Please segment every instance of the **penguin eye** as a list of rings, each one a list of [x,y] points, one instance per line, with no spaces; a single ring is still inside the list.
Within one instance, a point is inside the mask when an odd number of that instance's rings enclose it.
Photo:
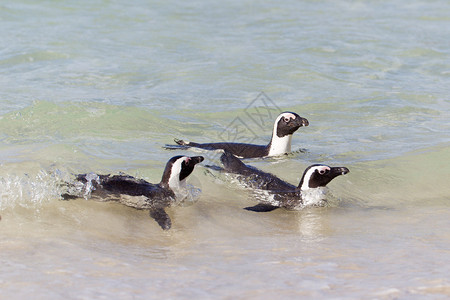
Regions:
[[[318,174],[322,175],[326,174],[328,171],[328,169],[321,169],[317,171],[320,173]]]
[[[288,123],[290,120],[290,118],[285,117],[283,118],[284,122]]]

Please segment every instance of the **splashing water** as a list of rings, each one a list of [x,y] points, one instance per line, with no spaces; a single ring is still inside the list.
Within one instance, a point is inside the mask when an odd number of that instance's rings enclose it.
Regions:
[[[301,192],[303,201],[302,206],[298,208],[300,209],[309,206],[325,206],[327,203],[327,199],[326,201],[327,196],[328,188],[324,187],[320,187],[318,188],[310,189]]]
[[[308,207],[319,207],[328,206],[331,204],[329,200],[334,202],[333,198],[329,199],[328,190],[326,187],[319,187],[321,188],[310,189],[297,194],[298,198],[293,196],[291,200],[288,200],[294,205],[289,205],[291,210],[301,210]],[[278,193],[275,191],[256,189],[252,190],[249,196],[252,200],[257,200],[258,202],[270,204],[276,206],[281,206],[282,202],[275,197]],[[279,194],[283,194],[283,192],[279,192]],[[301,201],[299,201],[301,197]]]
[[[101,183],[99,181],[99,177],[97,174],[93,173],[90,173],[86,175],[86,177],[87,183],[85,187],[84,197],[87,198],[89,197],[93,190],[95,190],[94,183],[93,185],[93,181],[94,179],[97,183]]]
[[[13,208],[17,206],[28,208],[39,208],[40,206],[53,200],[61,198],[61,185],[60,185],[62,173],[60,171],[50,172],[41,170],[35,175],[26,174],[20,175],[9,175],[0,177],[0,210],[3,210],[7,208]]]
[[[183,206],[187,206],[191,205],[196,202],[197,202],[200,197],[201,193],[201,189],[194,186],[195,185],[187,184],[185,189],[184,189],[182,197],[177,197],[176,201],[176,205]]]

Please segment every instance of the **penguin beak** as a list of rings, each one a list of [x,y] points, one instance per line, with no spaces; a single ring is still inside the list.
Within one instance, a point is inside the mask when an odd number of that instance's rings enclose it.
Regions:
[[[333,178],[342,175],[344,175],[350,172],[348,168],[344,167],[332,167],[331,170],[331,175],[333,175]]]
[[[300,127],[305,126],[305,127],[309,125],[309,121],[305,118],[303,118],[297,115],[297,116],[294,121],[293,125],[297,126],[295,127]]]
[[[193,157],[189,157],[189,161],[188,163],[193,165],[193,166],[203,161],[204,159],[204,157],[200,156],[197,156]]]
[[[301,120],[301,125],[299,126],[305,126],[305,127],[309,125],[309,121],[305,118],[300,118]]]

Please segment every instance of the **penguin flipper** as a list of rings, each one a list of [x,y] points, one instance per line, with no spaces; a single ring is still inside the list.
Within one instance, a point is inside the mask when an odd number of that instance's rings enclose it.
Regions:
[[[275,206],[268,204],[260,203],[256,205],[251,207],[245,207],[244,209],[251,211],[258,212],[269,212],[274,210],[280,207]]]
[[[165,149],[168,150],[184,150],[190,148],[189,143],[179,139],[175,138],[174,141],[177,144],[175,145],[164,144],[166,145],[162,147]]]
[[[178,145],[183,146],[188,146],[189,142],[185,142],[185,141],[180,139],[174,138],[174,142]]]
[[[171,228],[171,220],[169,216],[165,211],[164,208],[154,208],[150,209],[150,217],[152,217],[160,226],[163,230],[167,230]]]
[[[175,137],[174,141],[177,145],[173,146],[175,147],[179,146],[179,149],[187,149],[193,147],[208,150],[218,150],[222,149],[224,144],[225,145],[229,143],[199,143],[181,140],[182,139],[176,139]]]

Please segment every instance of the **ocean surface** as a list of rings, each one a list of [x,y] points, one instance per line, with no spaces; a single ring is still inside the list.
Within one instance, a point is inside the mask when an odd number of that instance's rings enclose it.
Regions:
[[[128,1],[116,0],[44,1],[20,0],[0,3],[0,265],[1,299],[449,299],[450,291],[450,2],[445,0],[379,1],[199,1]],[[269,213],[255,213],[241,209],[256,203],[251,193],[215,175],[205,165],[220,165],[217,153],[200,152],[206,157],[187,181],[202,193],[187,204],[166,209],[172,220],[172,229],[164,232],[146,212],[112,203],[81,199],[63,201],[60,193],[73,174],[91,172],[116,174],[122,172],[158,183],[167,160],[176,154],[199,155],[199,151],[163,149],[176,138],[199,142],[234,141],[268,144],[274,120],[280,111],[294,111],[311,122],[293,135],[293,154],[280,158],[246,160],[248,164],[272,173],[296,185],[308,164],[319,163],[350,168],[350,173],[329,183],[329,206],[298,211],[276,210]]]

